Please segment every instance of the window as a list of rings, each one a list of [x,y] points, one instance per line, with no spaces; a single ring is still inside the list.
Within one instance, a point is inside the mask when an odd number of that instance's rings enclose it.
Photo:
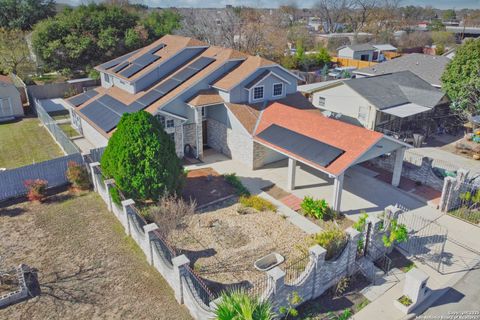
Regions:
[[[206,118],[206,109],[207,108],[203,107],[201,109],[201,115],[203,119]]]
[[[166,128],[173,128],[174,126],[174,120],[170,119],[166,121]]]
[[[279,84],[274,84],[273,87],[273,96],[282,96],[283,94],[283,84],[281,83],[277,83]]]
[[[173,141],[175,141],[175,133],[168,133],[169,138]]]
[[[257,86],[259,87],[254,87],[253,92],[253,100],[258,100],[263,99],[264,95],[264,87],[262,86]]]
[[[390,115],[386,113],[381,112],[380,115],[380,123],[386,122],[390,120]]]
[[[107,84],[108,83],[110,82],[110,78],[108,74],[104,73],[103,72],[104,80]]]
[[[319,100],[318,102],[319,106],[325,106],[326,98],[324,97],[319,96]]]
[[[165,117],[161,115],[156,115],[157,120],[159,121],[163,128],[165,128]]]

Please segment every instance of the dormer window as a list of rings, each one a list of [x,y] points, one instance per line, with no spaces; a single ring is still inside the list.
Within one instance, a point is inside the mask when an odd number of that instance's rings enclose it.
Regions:
[[[260,100],[264,98],[264,86],[258,86],[253,88],[253,100]]]
[[[283,83],[277,83],[273,85],[273,95],[274,97],[278,97],[283,95],[283,87],[284,89]]]

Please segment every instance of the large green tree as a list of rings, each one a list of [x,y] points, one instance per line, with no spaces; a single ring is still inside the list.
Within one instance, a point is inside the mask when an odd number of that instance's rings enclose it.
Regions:
[[[108,177],[114,179],[118,188],[128,197],[138,201],[143,201],[151,199],[157,199],[165,193],[172,194],[180,191],[183,181],[183,172],[180,160],[176,155],[174,143],[165,132],[158,120],[145,110],[130,114],[124,114],[110,140],[101,160],[102,172]]]
[[[82,5],[74,9],[68,8],[54,17],[40,22],[35,26],[32,38],[34,49],[45,63],[47,68],[55,70],[67,69],[85,69],[121,55],[143,46],[172,31],[178,26],[179,16],[174,14],[170,14],[168,10],[157,14],[148,14],[145,9],[134,7],[90,3],[86,5]]]
[[[0,0],[0,27],[10,29],[15,29],[28,30],[32,28],[34,24],[41,20],[54,15],[55,13],[55,0]]]
[[[455,56],[446,68],[442,76],[442,87],[444,91],[452,101],[451,107],[457,110],[462,111],[469,115],[474,115],[480,113],[480,39],[466,41],[462,46],[458,47]]]
[[[27,75],[35,70],[35,65],[31,58],[29,50],[26,41],[24,32],[20,30],[14,30],[0,29],[0,68],[3,73],[14,73],[22,77]]]

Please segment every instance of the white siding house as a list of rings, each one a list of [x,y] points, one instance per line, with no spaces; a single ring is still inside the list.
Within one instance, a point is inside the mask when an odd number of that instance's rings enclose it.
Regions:
[[[0,119],[5,118],[20,117],[24,115],[24,112],[19,91],[15,86],[9,76],[0,76]]]

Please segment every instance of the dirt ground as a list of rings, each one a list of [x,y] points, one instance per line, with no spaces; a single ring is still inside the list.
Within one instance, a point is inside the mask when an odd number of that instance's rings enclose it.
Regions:
[[[298,318],[305,320],[314,320],[337,319],[329,316],[329,312],[338,315],[342,313],[346,309],[350,309],[352,313],[356,313],[366,306],[369,302],[359,291],[368,286],[370,282],[364,276],[358,273],[351,277],[348,283],[348,288],[341,294],[334,295],[334,289],[332,288],[328,290],[322,295],[315,300],[311,300],[303,304],[298,308],[299,314]]]
[[[303,256],[308,247],[307,242],[308,235],[289,222],[276,212],[254,212],[242,215],[237,212],[239,205],[234,198],[207,208],[200,213],[189,217],[182,229],[176,230],[172,236],[175,246],[188,256],[195,270],[207,283],[211,289],[218,292],[230,286],[250,284],[265,276],[264,272],[257,271],[253,265],[256,260],[274,251],[285,257],[285,261],[281,267]]]
[[[39,296],[6,308],[0,311],[0,319],[191,319],[186,309],[176,303],[172,291],[157,271],[149,266],[142,252],[130,238],[126,237],[122,227],[113,215],[107,211],[104,202],[94,192],[72,196],[67,191],[49,198],[48,202],[43,204],[21,203],[0,209],[0,252],[2,268],[11,268],[23,263],[37,269],[41,292]]]
[[[195,200],[198,207],[203,206],[212,202],[235,194],[235,188],[225,181],[224,177],[211,168],[205,168],[194,170],[188,172],[186,182],[181,196],[186,200]]]

